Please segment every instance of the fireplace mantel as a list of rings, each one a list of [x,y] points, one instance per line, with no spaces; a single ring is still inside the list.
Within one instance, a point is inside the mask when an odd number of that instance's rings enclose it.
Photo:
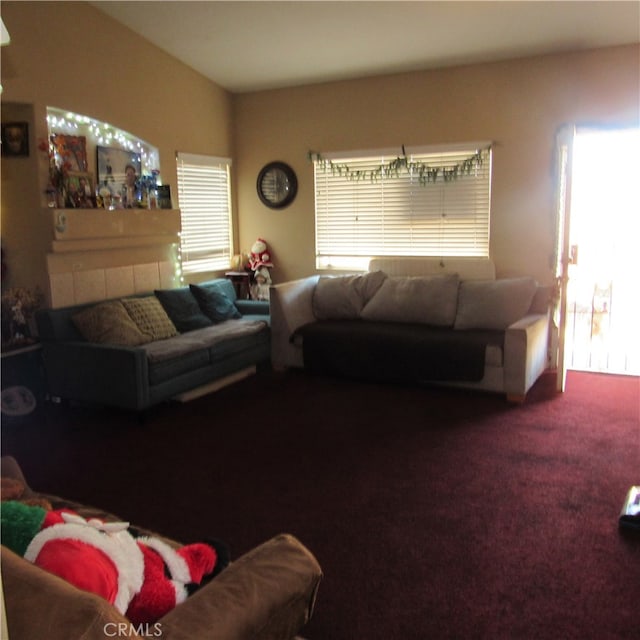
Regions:
[[[179,238],[181,227],[180,211],[172,209],[122,209],[118,210],[90,209],[47,209],[52,232],[51,251],[47,256],[52,307],[57,307],[105,299],[177,286],[179,278]]]
[[[137,246],[144,246],[177,242],[181,227],[180,214],[179,210],[156,209],[152,210],[142,209],[107,210],[103,209],[49,209],[53,233],[52,252],[79,251],[97,249],[113,249]]]

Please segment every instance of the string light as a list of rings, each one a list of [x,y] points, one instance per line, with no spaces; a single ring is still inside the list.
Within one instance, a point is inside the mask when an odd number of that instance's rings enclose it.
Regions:
[[[159,172],[160,168],[159,153],[158,149],[136,136],[113,125],[87,116],[52,107],[47,107],[47,121],[49,138],[55,134],[63,134],[86,137],[88,143],[94,146],[104,146],[118,148],[135,153],[140,156],[142,176],[156,175],[157,184],[161,184]],[[169,258],[174,266],[173,280],[184,285],[184,275],[182,269],[182,255],[180,237],[178,233],[178,242],[173,245],[173,255]]]
[[[130,133],[112,125],[87,116],[52,107],[47,107],[47,119],[49,136],[57,133],[75,135],[83,135],[96,146],[112,146],[140,154],[143,175],[149,175],[155,170],[160,170],[159,154],[158,149]]]

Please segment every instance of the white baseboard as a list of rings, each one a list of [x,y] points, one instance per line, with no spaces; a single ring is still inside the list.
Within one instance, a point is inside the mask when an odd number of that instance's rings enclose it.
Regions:
[[[172,399],[182,402],[187,402],[216,391],[224,387],[239,381],[256,373],[256,365],[246,368],[222,378],[177,395]]]

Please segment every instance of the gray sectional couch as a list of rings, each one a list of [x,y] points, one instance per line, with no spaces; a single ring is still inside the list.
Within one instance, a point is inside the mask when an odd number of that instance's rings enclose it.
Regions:
[[[504,393],[510,401],[523,401],[528,391],[547,366],[550,325],[550,287],[541,287],[530,277],[495,279],[495,267],[488,259],[373,259],[367,273],[348,276],[315,276],[271,286],[272,365],[276,368],[302,367],[312,372],[378,381],[433,383]]]
[[[114,300],[39,311],[36,317],[42,347],[48,394],[54,398],[140,410],[173,398],[183,398],[209,390],[254,371],[256,366],[269,361],[270,353],[269,302],[237,299],[233,284],[225,279],[216,279],[195,285]]]

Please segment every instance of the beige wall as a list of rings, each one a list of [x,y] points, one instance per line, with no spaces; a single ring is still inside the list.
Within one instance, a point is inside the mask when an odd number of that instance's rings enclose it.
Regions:
[[[46,139],[46,106],[55,106],[108,122],[145,140],[159,149],[163,181],[171,185],[173,198],[177,205],[175,151],[226,156],[232,155],[231,98],[227,92],[84,2],[14,2],[2,0],[2,18],[11,36],[11,44],[2,48],[2,117],[5,121],[19,115],[30,123],[31,153],[30,158],[2,159],[2,241],[8,263],[9,275],[3,286],[47,286],[45,253],[50,233],[45,212],[41,208],[45,178],[37,149],[37,139]]]
[[[312,167],[305,157],[309,149],[324,151],[409,146],[488,139],[495,141],[491,249],[499,274],[531,273],[542,281],[549,281],[554,229],[554,193],[553,144],[555,131],[563,123],[638,124],[640,69],[638,46],[405,74],[233,96],[83,2],[16,2],[2,1],[2,16],[11,36],[11,45],[2,48],[2,119],[24,119],[30,121],[31,157],[2,162],[2,240],[10,270],[4,286],[46,284],[46,249],[50,232],[41,208],[43,179],[36,148],[37,139],[46,137],[45,108],[49,105],[90,115],[143,138],[159,149],[164,181],[170,183],[176,201],[174,151],[233,156],[234,209],[239,231],[236,249],[247,251],[258,236],[266,237],[275,259],[274,281],[281,281],[314,273],[314,203]],[[259,202],[254,183],[261,167],[272,159],[291,163],[299,178],[299,194],[293,205],[281,211],[271,211]]]
[[[574,54],[558,55],[373,78],[234,96],[234,109],[237,203],[240,214],[240,245],[246,250],[258,235],[268,240],[275,260],[274,281],[282,281],[315,273],[313,167],[307,160],[307,150],[330,151],[409,146],[476,140],[494,140],[491,240],[491,251],[499,276],[528,273],[547,283],[551,280],[550,260],[553,253],[555,200],[553,160],[554,134],[564,122],[593,123],[604,125],[639,124],[640,47],[630,46]],[[295,169],[299,180],[299,195],[292,205],[282,211],[271,211],[259,202],[255,188],[256,175],[264,164],[275,159],[287,162]]]

